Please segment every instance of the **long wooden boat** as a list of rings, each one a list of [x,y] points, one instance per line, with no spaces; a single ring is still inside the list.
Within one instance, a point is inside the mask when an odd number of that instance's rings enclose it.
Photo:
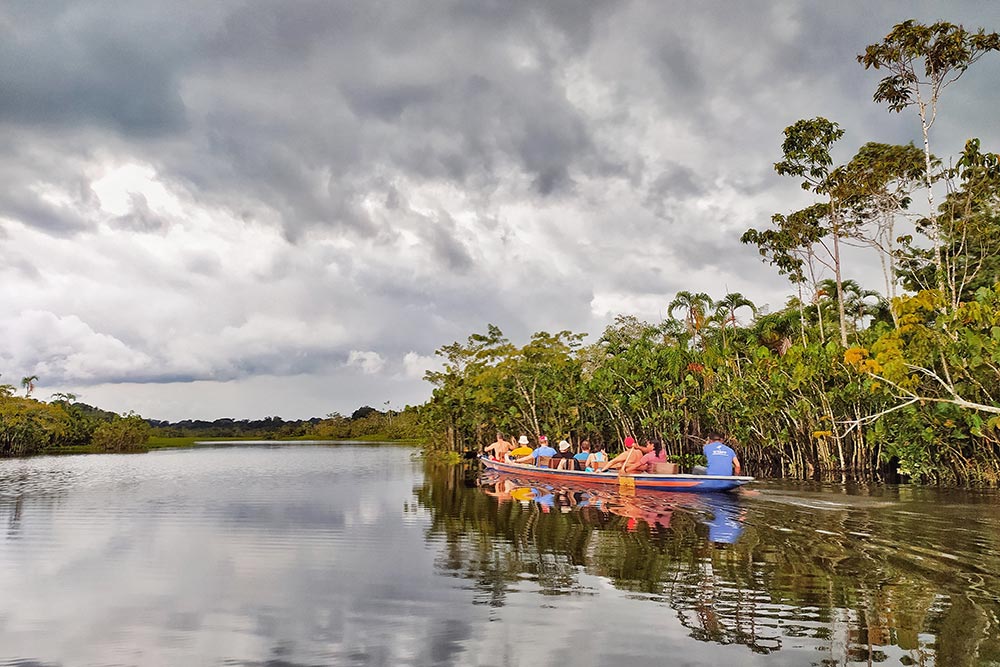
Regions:
[[[529,464],[509,463],[482,457],[479,459],[486,468],[502,473],[551,482],[571,481],[576,483],[624,486],[650,490],[700,492],[713,492],[730,491],[755,480],[752,476],[727,476],[680,474],[655,474],[643,473],[619,475],[617,471],[601,472],[591,472],[571,470],[561,470],[539,467]]]

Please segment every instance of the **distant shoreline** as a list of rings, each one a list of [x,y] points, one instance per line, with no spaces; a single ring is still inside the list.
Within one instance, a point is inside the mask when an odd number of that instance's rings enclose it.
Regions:
[[[140,453],[162,449],[176,449],[191,448],[204,443],[231,443],[250,442],[264,444],[295,444],[306,445],[311,444],[320,445],[341,443],[345,444],[356,443],[381,443],[408,446],[420,446],[424,441],[416,438],[404,439],[395,439],[379,434],[372,434],[348,438],[321,438],[313,436],[301,436],[277,439],[254,437],[197,437],[193,436],[175,437],[151,436],[143,448],[127,453]],[[79,447],[61,447],[43,451],[41,455],[92,454],[104,454],[108,452],[85,446]]]

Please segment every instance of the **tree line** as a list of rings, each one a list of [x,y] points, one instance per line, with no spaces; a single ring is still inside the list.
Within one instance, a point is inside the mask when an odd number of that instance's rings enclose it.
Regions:
[[[121,415],[78,402],[75,395],[64,393],[54,394],[48,403],[31,397],[39,377],[33,375],[22,380],[23,396],[16,395],[16,389],[12,384],[0,383],[0,457],[25,456],[50,451],[92,451],[115,452],[137,451],[143,448],[149,436],[151,426],[136,414]]]
[[[256,420],[223,418],[215,420],[183,420],[174,422],[144,418],[135,414],[122,415],[79,402],[76,395],[68,393],[53,394],[48,402],[31,397],[40,378],[34,375],[22,379],[23,396],[13,384],[0,383],[0,457],[27,456],[44,453],[105,452],[133,452],[145,450],[151,437],[159,440],[181,438],[240,438],[274,440],[311,438],[329,440],[360,438],[398,440],[419,438],[423,432],[417,408],[408,406],[401,411],[391,410],[380,411],[369,406],[361,406],[349,416],[334,413],[305,420],[285,420],[276,416]]]
[[[346,416],[337,412],[329,413],[324,417],[315,417],[303,420],[285,420],[277,415],[256,420],[223,418],[211,421],[203,420],[183,420],[175,422],[150,420],[153,435],[163,437],[244,438],[275,440],[300,438],[305,439],[311,438],[331,440],[380,437],[389,440],[402,440],[418,438],[422,433],[418,423],[417,408],[409,406],[400,411],[389,409],[381,411],[365,404]]]
[[[1000,158],[971,137],[961,153],[945,161],[931,151],[931,134],[942,93],[984,55],[1000,49],[1000,35],[940,22],[928,25],[906,20],[858,56],[860,65],[883,73],[873,98],[893,112],[916,110],[924,146],[864,143],[849,162],[836,165],[832,153],[846,133],[836,122],[821,117],[800,120],[786,129],[775,172],[798,180],[816,199],[804,209],[775,213],[767,227],[748,230],[740,237],[791,282],[794,292],[780,311],[763,313],[743,295],[681,291],[666,307],[666,319],[656,324],[620,315],[593,344],[583,345],[584,334],[536,332],[525,346],[516,346],[495,326],[439,349],[445,368],[426,374],[435,389],[422,414],[434,449],[476,449],[500,431],[619,442],[627,435],[662,438],[673,456],[692,454],[706,431],[721,430],[738,442],[753,474],[801,478],[890,479],[897,473],[922,482],[1000,484]],[[861,247],[877,257],[884,271],[880,292],[853,281],[844,247]],[[914,199],[927,209],[914,212]]]

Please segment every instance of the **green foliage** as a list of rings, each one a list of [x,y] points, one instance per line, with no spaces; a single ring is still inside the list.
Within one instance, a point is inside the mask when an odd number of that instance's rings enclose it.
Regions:
[[[99,451],[110,452],[126,452],[143,451],[150,434],[150,425],[139,416],[134,414],[123,416],[116,415],[111,421],[100,423],[94,431],[92,439],[92,446]]]
[[[689,453],[677,454],[668,456],[669,461],[679,464],[682,472],[686,473],[690,473],[694,466],[707,466],[707,457],[703,454]]]
[[[750,474],[801,477],[839,476],[867,479],[897,473],[918,482],[1000,484],[1000,395],[1000,286],[982,290],[955,311],[944,311],[940,294],[932,290],[895,300],[898,327],[882,311],[883,303],[853,280],[843,281],[855,345],[845,350],[838,342],[824,342],[816,320],[803,319],[796,303],[779,312],[762,315],[746,327],[725,317],[729,325],[703,329],[699,345],[693,346],[682,322],[673,321],[657,326],[620,316],[592,346],[567,346],[567,336],[536,335],[523,349],[513,346],[501,334],[470,337],[468,344],[445,346],[449,370],[433,374],[436,385],[432,398],[419,412],[431,435],[431,450],[445,452],[480,447],[493,440],[497,431],[515,436],[522,431],[534,435],[527,418],[529,405],[545,418],[538,420],[550,436],[606,442],[612,452],[626,435],[663,440],[669,456],[689,469],[700,455],[704,435],[710,427],[729,434]],[[537,403],[526,403],[518,391],[531,378]]]
[[[889,74],[880,81],[873,98],[876,103],[886,103],[890,111],[898,113],[912,104],[928,100],[920,94],[926,86],[935,100],[940,89],[955,80],[985,53],[1000,50],[1000,35],[979,30],[975,33],[945,21],[924,25],[913,20],[907,20],[896,25],[881,43],[868,46],[864,53],[858,55],[857,60],[867,69],[885,70]]]
[[[40,453],[65,433],[68,426],[68,416],[60,406],[43,403],[29,398],[0,393],[0,457],[33,455]]]
[[[324,419],[312,425],[306,432],[308,438],[344,440],[377,436],[382,439],[391,440],[411,440],[423,438],[424,432],[419,422],[419,410],[408,405],[402,412],[392,411],[382,412],[372,409],[356,411],[351,418],[335,413],[329,415]]]

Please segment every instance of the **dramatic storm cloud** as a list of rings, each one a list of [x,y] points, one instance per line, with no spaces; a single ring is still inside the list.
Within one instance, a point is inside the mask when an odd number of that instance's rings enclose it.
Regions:
[[[539,330],[569,329],[597,334],[619,313],[659,322],[676,291],[738,292],[779,309],[792,289],[739,240],[741,232],[808,201],[795,182],[773,174],[784,126],[822,114],[847,130],[836,158],[846,161],[867,140],[906,142],[920,138],[914,114],[889,114],[870,100],[879,76],[858,66],[855,55],[908,17],[1000,29],[1000,4],[993,2],[704,2],[220,2],[11,2],[0,11],[0,383],[38,374],[40,392],[73,391],[86,402],[156,418],[281,416],[291,418],[424,401],[430,388],[420,379],[438,347],[495,323],[517,343]],[[987,57],[947,91],[933,139],[940,155],[953,155],[974,135],[991,151],[1000,147],[1000,57]],[[859,257],[847,272],[873,288],[880,284],[876,258]]]

